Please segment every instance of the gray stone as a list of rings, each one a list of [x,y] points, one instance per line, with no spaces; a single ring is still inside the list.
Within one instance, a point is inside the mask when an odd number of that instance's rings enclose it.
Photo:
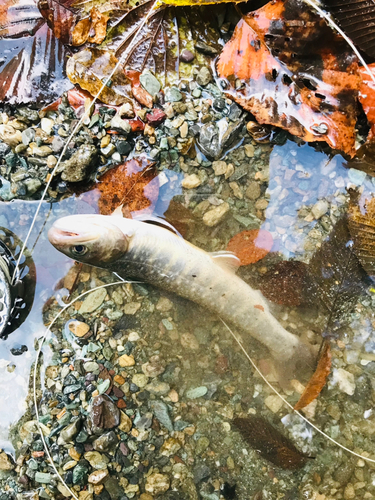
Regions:
[[[28,145],[34,140],[35,136],[35,129],[31,128],[29,128],[22,131],[22,143],[26,146]]]
[[[160,381],[156,378],[146,385],[145,389],[149,391],[151,393],[158,396],[166,395],[170,390],[170,386],[168,383]]]
[[[199,146],[202,151],[205,155],[211,159],[215,159],[219,157],[221,153],[221,148],[219,140],[219,131],[216,125],[212,123],[207,123],[202,126],[200,130],[199,137]]]
[[[194,388],[188,390],[185,394],[188,399],[196,399],[202,397],[207,393],[208,389],[206,386],[202,386]]]
[[[52,141],[51,147],[54,153],[60,153],[64,146],[64,142],[62,138],[58,136],[55,136]]]
[[[96,451],[105,452],[106,452],[113,448],[118,441],[117,437],[113,430],[109,432],[104,434],[98,438],[93,442],[93,446]]]
[[[192,52],[187,49],[183,49],[180,55],[180,59],[182,62],[189,63],[193,61],[195,56],[194,55]]]
[[[161,87],[160,83],[157,79],[149,70],[145,70],[140,76],[140,82],[142,86],[147,92],[153,96],[154,96],[160,91]]]
[[[48,484],[51,482],[51,474],[48,473],[36,472],[35,477],[35,481],[39,483]]]
[[[81,426],[81,420],[77,419],[62,430],[58,439],[58,444],[62,445],[67,443],[73,440],[80,430]]]
[[[31,195],[37,192],[41,186],[42,184],[40,180],[35,178],[24,179],[24,184],[26,187],[28,195]]]
[[[158,421],[169,431],[172,432],[173,430],[173,426],[166,403],[163,402],[159,400],[154,400],[156,401],[150,401],[150,407]]]
[[[180,91],[175,87],[170,87],[172,88],[167,88],[165,91],[165,100],[168,102],[177,102],[182,100],[182,95]]]
[[[62,180],[70,182],[79,182],[84,180],[95,166],[97,161],[97,150],[95,146],[91,145],[82,145],[72,156],[69,160],[64,161],[60,165],[61,176]]]
[[[111,128],[121,132],[125,135],[128,135],[131,131],[131,126],[127,120],[122,119],[120,115],[116,114],[111,120],[110,125],[111,123]],[[111,144],[110,145],[106,147],[112,146],[114,151],[114,146],[115,145]]]
[[[197,75],[196,80],[199,85],[204,86],[211,82],[212,78],[212,75],[210,69],[205,66],[203,66]]]

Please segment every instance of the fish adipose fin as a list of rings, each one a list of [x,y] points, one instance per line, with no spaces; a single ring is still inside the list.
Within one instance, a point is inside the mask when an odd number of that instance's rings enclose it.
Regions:
[[[240,260],[234,253],[226,251],[219,251],[217,252],[211,252],[210,255],[214,260],[216,264],[225,269],[235,273],[240,265]]]

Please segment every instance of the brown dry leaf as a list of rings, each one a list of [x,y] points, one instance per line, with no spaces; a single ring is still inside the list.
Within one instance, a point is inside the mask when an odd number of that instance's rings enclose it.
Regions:
[[[96,187],[100,191],[101,195],[98,204],[100,213],[104,215],[110,215],[118,206],[122,205],[127,212],[133,212],[147,209],[151,212],[157,200],[159,192],[159,184],[153,164],[145,160],[137,160],[133,159],[110,170],[100,177]]]
[[[355,129],[357,110],[356,100],[360,82],[356,57],[341,38],[333,32],[317,14],[310,12],[302,0],[276,0],[245,16],[240,20],[231,39],[224,47],[217,66],[219,76],[227,80],[223,83],[226,94],[254,115],[259,123],[270,124],[286,129],[291,133],[307,141],[326,141],[332,148],[342,150],[351,156],[355,155]]]
[[[249,445],[257,451],[264,458],[271,462],[275,465],[285,469],[297,469],[305,465],[307,457],[300,452],[294,445],[291,440],[286,437],[282,434],[268,422],[264,418],[253,416],[249,416],[245,418],[235,418],[233,421],[234,426],[239,430],[242,436]]]
[[[289,306],[298,306],[307,302],[308,298],[308,291],[311,285],[308,274],[308,265],[299,261],[282,261],[276,265],[271,269],[261,278],[260,287],[262,294],[269,300],[278,304]]]
[[[41,26],[45,22],[38,8],[35,0],[26,0],[22,1],[8,0],[2,0],[0,4],[0,38],[18,38],[20,37],[34,35]],[[0,52],[3,56],[3,51]]]
[[[72,46],[79,46],[83,44],[87,41],[91,43],[95,43],[98,44],[102,43],[106,36],[107,28],[107,24],[109,17],[105,15],[100,13],[94,6],[90,13],[89,17],[84,18],[79,21],[74,28],[72,35]]]
[[[301,410],[315,400],[322,390],[326,383],[331,367],[331,352],[329,343],[325,342],[324,346],[321,352],[317,367],[314,373],[307,384],[305,389],[296,405],[294,407],[295,410]]]
[[[359,200],[358,200],[356,196],[351,196],[348,214],[348,223],[350,234],[353,239],[354,245],[354,251],[360,262],[370,277],[375,277],[375,198],[372,197],[368,199],[365,197]]]
[[[95,48],[87,48],[75,54],[69,59],[66,68],[67,75],[72,83],[77,84],[82,88],[94,96],[100,91],[104,81],[108,78],[115,67],[118,61],[116,57],[108,51]],[[111,78],[111,82],[110,86],[105,86],[100,95],[100,100],[106,104],[117,106],[127,102],[131,102],[129,97],[131,94],[131,82],[119,68]]]
[[[364,52],[371,57],[375,57],[375,33],[374,28],[375,8],[375,4],[373,0],[324,0],[324,5],[333,17],[337,20],[339,25],[354,43]]]
[[[71,44],[71,36],[77,17],[76,10],[72,7],[76,0],[39,0],[38,6],[41,13],[46,20],[48,25],[55,35],[63,44]]]
[[[240,260],[242,265],[247,265],[255,263],[265,257],[271,249],[273,245],[273,240],[272,236],[268,231],[260,229],[253,229],[255,230],[244,231],[235,235],[228,243],[226,250],[234,253]]]

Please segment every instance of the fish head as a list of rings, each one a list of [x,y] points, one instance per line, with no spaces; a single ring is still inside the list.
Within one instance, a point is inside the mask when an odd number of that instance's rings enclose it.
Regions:
[[[127,251],[132,234],[130,229],[126,235],[116,224],[111,223],[111,217],[91,214],[87,215],[74,215],[61,218],[54,222],[48,233],[48,237],[51,244],[58,250],[74,260],[100,267],[106,267],[118,259]]]

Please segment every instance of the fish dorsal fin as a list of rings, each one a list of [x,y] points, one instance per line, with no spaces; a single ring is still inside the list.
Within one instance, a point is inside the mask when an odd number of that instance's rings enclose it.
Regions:
[[[146,223],[159,226],[172,232],[178,236],[182,238],[184,238],[182,236],[173,225],[166,221],[166,220],[154,215],[146,214],[137,214],[133,212],[132,215],[133,219],[136,220]]]
[[[240,260],[234,253],[227,251],[219,251],[217,252],[211,252],[210,255],[214,260],[216,264],[225,269],[235,273],[240,265]]]
[[[111,216],[115,217],[119,217],[123,218],[123,205],[121,204],[115,209],[111,215]]]

